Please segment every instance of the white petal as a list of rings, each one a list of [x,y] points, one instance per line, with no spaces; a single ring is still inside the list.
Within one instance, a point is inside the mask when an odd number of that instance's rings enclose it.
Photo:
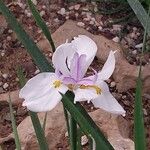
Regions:
[[[118,102],[112,95],[109,91],[109,89],[106,83],[105,82],[100,82],[102,83],[99,83],[100,88],[101,87],[102,92],[96,99],[92,100],[92,102],[94,105],[94,106],[102,109],[111,113],[117,114],[121,114],[121,115],[125,116],[125,111],[122,107]]]
[[[93,60],[96,54],[97,50],[97,46],[95,42],[91,39],[88,37],[84,35],[79,35],[79,36],[74,38],[74,39],[71,43],[77,50],[78,54],[80,55],[85,54],[86,56],[86,60],[85,65],[86,63],[85,70],[84,72],[86,72],[87,69]]]
[[[37,112],[42,112],[49,111],[55,107],[60,101],[62,97],[59,92],[55,89],[47,91],[47,93],[44,93],[46,94],[42,96],[35,99],[26,100],[23,102],[23,106],[26,106],[30,111]]]
[[[75,95],[74,102],[81,101],[88,101],[88,102],[93,99],[94,99],[98,96],[95,90],[90,88],[91,89],[82,89],[78,88],[78,89],[73,91]]]
[[[53,81],[57,79],[57,78],[55,74],[56,73],[52,73],[44,72],[46,73],[41,73],[37,75],[29,80],[28,81],[22,89],[20,90],[19,95],[20,98],[24,98],[24,99],[28,98],[37,97],[42,95],[49,90],[52,86],[52,82],[55,82]]]
[[[102,69],[98,74],[98,80],[105,80],[109,79],[113,72],[115,68],[115,59],[114,52],[112,51],[110,51],[109,55]]]
[[[67,75],[65,76],[69,75],[69,72],[68,67],[70,66],[67,66],[66,61],[69,62],[70,62],[76,50],[72,45],[71,43],[65,43],[61,45],[56,49],[56,50],[53,55],[52,59],[53,65],[54,63],[55,68],[63,73],[63,75]]]

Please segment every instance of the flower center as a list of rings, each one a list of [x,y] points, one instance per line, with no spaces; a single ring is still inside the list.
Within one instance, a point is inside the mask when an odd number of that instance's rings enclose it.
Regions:
[[[98,86],[94,85],[86,85],[88,86],[84,85],[82,85],[81,84],[80,89],[86,89],[91,88],[95,89],[95,90],[97,94],[101,94],[101,90],[102,91]]]
[[[62,81],[56,80],[56,82],[55,80],[53,84],[55,88],[59,88],[62,83],[60,82]]]

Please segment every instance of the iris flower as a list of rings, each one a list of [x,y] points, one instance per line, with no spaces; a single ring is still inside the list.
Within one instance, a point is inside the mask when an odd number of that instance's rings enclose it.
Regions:
[[[87,36],[83,35],[78,35],[80,36],[74,38],[70,43],[67,42],[59,46],[54,53],[52,59],[53,64],[55,69],[55,73],[51,72],[40,73],[28,81],[25,86],[21,89],[19,94],[20,98],[24,98],[23,106],[26,106],[30,110],[35,112],[39,112],[48,111],[52,109],[61,101],[62,97],[60,93],[65,94],[70,89],[75,95],[74,102],[87,101],[93,103],[95,107],[100,108],[107,111],[112,113],[117,114],[125,115],[125,111],[109,91],[108,85],[104,82],[112,75],[115,67],[115,59],[114,52],[110,51],[109,55],[101,71],[97,73],[93,68],[93,75],[86,77],[86,73],[96,54],[97,50],[97,46],[95,42]]]

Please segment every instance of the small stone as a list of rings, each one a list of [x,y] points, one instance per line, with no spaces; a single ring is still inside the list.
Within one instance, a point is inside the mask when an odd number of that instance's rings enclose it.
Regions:
[[[85,135],[81,137],[81,145],[83,146],[87,144],[88,143],[88,139],[86,135]]]
[[[46,9],[46,6],[44,5],[43,4],[42,9]]]
[[[35,75],[39,73],[40,71],[38,68],[34,73]]]
[[[69,10],[73,10],[74,8],[74,6],[70,6],[69,9]]]
[[[75,5],[74,8],[75,10],[79,10],[79,9],[81,5],[79,4]]]
[[[144,107],[143,110],[144,115],[146,115],[147,117],[148,114],[146,109]]]
[[[107,83],[111,83],[111,79],[107,79],[106,81]]]
[[[32,2],[35,4],[33,5],[37,5],[37,0],[32,0]]]
[[[117,31],[121,31],[121,25],[115,24],[113,26],[113,30]]]
[[[143,47],[143,43],[139,43],[141,44],[138,44],[134,47],[139,49]]]
[[[65,137],[68,137],[68,132],[66,132],[65,135]]]
[[[82,27],[86,26],[85,25],[83,22],[79,22],[78,21],[77,26]]]
[[[116,84],[113,80],[110,84],[110,87],[115,87],[116,85]]]
[[[42,18],[45,14],[45,11],[43,9],[40,13],[40,15]]]
[[[3,84],[3,82],[0,82],[0,86],[4,85]]]
[[[133,30],[134,32],[138,30],[137,29],[136,27],[133,27]]]
[[[134,55],[138,54],[137,53],[137,50],[133,50],[132,53]]]
[[[83,18],[84,21],[90,21],[90,19],[88,18]]]
[[[61,15],[65,15],[66,11],[65,8],[61,8],[59,12]]]
[[[112,40],[117,43],[120,41],[119,36],[118,38],[117,36],[112,39]]]
[[[2,74],[2,76],[5,80],[6,79],[8,78],[8,74]]]
[[[32,14],[28,12],[27,14],[27,18],[28,16],[29,18],[33,15]]]
[[[101,31],[103,29],[102,26],[100,26],[97,28]]]
[[[3,89],[7,89],[9,87],[8,83],[4,83],[3,88]]]
[[[8,31],[8,33],[12,34],[10,33],[14,32],[10,29]]]
[[[11,41],[12,37],[11,39],[11,36],[7,36],[7,41]]]
[[[89,24],[94,25],[94,21],[91,20],[89,23]]]
[[[1,52],[1,53],[2,58],[5,54],[5,52]]]
[[[54,22],[58,23],[60,21],[58,20],[60,19],[56,18],[55,17]]]
[[[128,96],[124,95],[123,94],[122,99],[126,99],[126,97]]]

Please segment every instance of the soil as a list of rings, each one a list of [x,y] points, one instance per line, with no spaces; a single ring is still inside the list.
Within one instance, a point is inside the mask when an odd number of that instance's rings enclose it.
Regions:
[[[47,0],[41,0],[36,6],[40,13],[43,14],[43,18],[50,29],[52,33],[62,25],[67,19],[71,19],[80,22],[84,22],[84,28],[90,32],[94,34],[101,34],[110,39],[114,40],[115,37],[118,37],[122,46],[124,50],[125,55],[130,64],[138,65],[141,52],[141,47],[137,49],[137,45],[141,44],[143,39],[143,29],[137,20],[132,20],[127,23],[119,23],[115,26],[108,23],[112,20],[118,15],[106,15],[99,12],[95,11],[96,7],[106,7],[103,3],[100,4],[84,2],[80,3],[81,2],[75,3],[76,2],[67,3],[62,0],[55,0],[49,3]],[[18,67],[22,66],[26,77],[28,79],[36,75],[38,70],[31,58],[27,53],[22,44],[18,41],[16,36],[14,32],[10,29],[9,25],[5,24],[5,19],[2,17],[0,17],[0,54],[0,94],[18,89],[19,89],[19,82],[17,74]],[[34,40],[36,43],[41,40],[42,35],[41,31],[37,26],[25,1],[21,0],[18,2],[13,2],[9,0],[6,0],[5,3],[14,14],[19,21],[27,32]],[[124,93],[118,93],[118,92],[115,86],[111,86],[113,79],[107,81],[110,87],[110,90],[113,94],[123,106],[127,113],[126,118],[131,125],[131,137],[133,140],[133,113],[134,107],[135,89],[132,89]],[[8,103],[0,103],[0,137],[5,137],[9,135],[12,131]],[[143,95],[143,102],[144,118],[147,136],[147,139],[150,139],[150,106],[149,95]],[[14,106],[14,112],[16,119],[17,125],[28,115],[26,109],[21,106]],[[15,150],[15,144],[13,140],[3,143],[2,148],[8,150]],[[67,139],[64,136],[63,139],[56,149],[63,150],[68,146]],[[143,65],[144,65],[150,62],[150,54],[146,52],[143,58]],[[103,65],[96,58],[91,66],[95,69],[99,68],[99,65]],[[89,111],[94,111],[92,104],[83,103],[84,107]],[[49,60],[52,53],[48,52],[44,54]],[[87,16],[93,17],[93,21],[88,21]],[[149,40],[147,40],[147,50],[149,46]],[[66,9],[64,15],[62,8]],[[150,141],[148,144],[150,150]],[[5,26],[1,26],[4,22]],[[67,146],[63,147],[61,145],[67,145]],[[119,17],[125,16],[124,14]],[[86,14],[88,11],[88,15]]]

